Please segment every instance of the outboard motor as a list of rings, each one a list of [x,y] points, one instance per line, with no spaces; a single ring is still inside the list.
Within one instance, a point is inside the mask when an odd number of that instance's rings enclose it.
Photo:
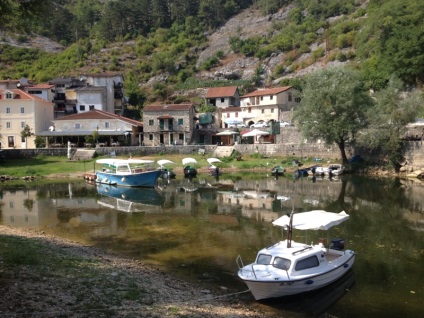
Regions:
[[[345,240],[342,238],[335,238],[331,239],[330,249],[331,249],[340,250],[338,251],[344,250],[345,246]]]

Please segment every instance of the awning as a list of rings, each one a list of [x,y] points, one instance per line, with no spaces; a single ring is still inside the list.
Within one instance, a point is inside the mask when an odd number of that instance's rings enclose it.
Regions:
[[[173,119],[174,117],[167,115],[162,115],[158,117],[156,118],[158,119]]]
[[[221,132],[220,132],[215,135],[218,136],[228,136],[238,134],[240,133],[238,132],[226,130]]]
[[[69,136],[90,136],[93,134],[93,130],[87,131],[76,131],[72,130],[74,131],[44,131],[36,134],[36,136],[47,137]],[[99,136],[115,136],[126,135],[132,132],[130,131],[102,131],[100,130],[97,132]]]

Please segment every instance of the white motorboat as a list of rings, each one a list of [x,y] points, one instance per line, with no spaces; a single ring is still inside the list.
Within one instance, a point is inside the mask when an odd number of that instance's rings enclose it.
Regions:
[[[336,176],[340,175],[344,173],[345,167],[341,164],[330,164],[330,165],[326,167],[318,166],[315,169],[314,174],[316,175],[320,175],[325,176],[323,175],[332,176]]]
[[[286,228],[288,232],[287,240],[281,241],[271,246],[261,249],[258,253],[255,261],[245,266],[240,256],[236,260],[239,267],[238,275],[246,284],[256,300],[286,296],[315,290],[330,284],[343,276],[352,268],[355,258],[355,252],[344,248],[344,239],[340,238],[332,239],[330,246],[326,247],[323,242],[313,245],[299,243],[292,241],[292,229],[309,230],[326,230],[347,220],[350,216],[344,212],[335,213],[318,210],[308,212],[298,213],[283,216],[273,222],[274,225]]]

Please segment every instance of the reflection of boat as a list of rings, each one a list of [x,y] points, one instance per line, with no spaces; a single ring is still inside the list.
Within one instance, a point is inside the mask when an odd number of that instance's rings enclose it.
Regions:
[[[288,228],[287,240],[279,242],[269,247],[264,248],[258,252],[255,262],[244,266],[240,256],[236,259],[239,266],[238,276],[246,283],[256,300],[286,296],[315,290],[334,282],[348,272],[353,265],[356,254],[350,250],[344,250],[344,240],[340,238],[331,240],[332,244],[326,248],[322,242],[315,245],[302,244],[292,241],[292,229],[299,229],[305,230],[312,229],[321,229],[326,230],[347,220],[349,216],[344,211],[337,214],[320,210],[286,215],[276,220],[272,224]]]
[[[98,203],[106,206],[112,208],[127,212],[133,212],[144,211],[146,206],[160,206],[164,202],[164,198],[153,188],[137,188],[135,187],[129,188],[103,184],[96,184],[97,193],[101,195]]]
[[[96,177],[95,181],[99,183],[131,187],[153,187],[158,179],[162,174],[164,172],[154,167],[154,160],[127,159],[129,160],[122,159],[109,158],[107,159],[100,159],[95,162],[98,164],[103,164],[102,170],[96,171]]]
[[[304,317],[322,317],[326,311],[330,308],[352,288],[355,284],[355,274],[354,269],[350,270],[338,280],[322,288],[306,293],[283,297],[284,298],[277,298],[265,300],[266,305],[276,308],[280,308],[286,311],[294,312]]]
[[[284,175],[285,167],[280,165],[276,166],[274,166],[271,171],[271,175],[276,176],[274,175],[278,175],[280,176]]]
[[[184,177],[189,178],[193,178],[197,176],[197,170],[194,165],[198,164],[197,163],[197,161],[193,158],[184,158],[182,161],[182,163],[184,167]]]

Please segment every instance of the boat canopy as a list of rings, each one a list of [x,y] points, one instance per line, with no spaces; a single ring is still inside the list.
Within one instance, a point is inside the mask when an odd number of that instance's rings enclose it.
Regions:
[[[295,213],[293,215],[292,224],[292,228],[302,230],[326,230],[343,222],[349,219],[349,215],[344,211],[337,213],[331,212],[327,212],[323,210],[314,210],[309,212]],[[272,222],[275,226],[290,227],[290,216],[285,215]]]
[[[108,158],[104,158],[96,161],[96,163],[101,164],[105,164],[114,166],[126,164],[132,165],[130,164],[150,164],[154,163],[154,160],[136,159],[118,159]]]

